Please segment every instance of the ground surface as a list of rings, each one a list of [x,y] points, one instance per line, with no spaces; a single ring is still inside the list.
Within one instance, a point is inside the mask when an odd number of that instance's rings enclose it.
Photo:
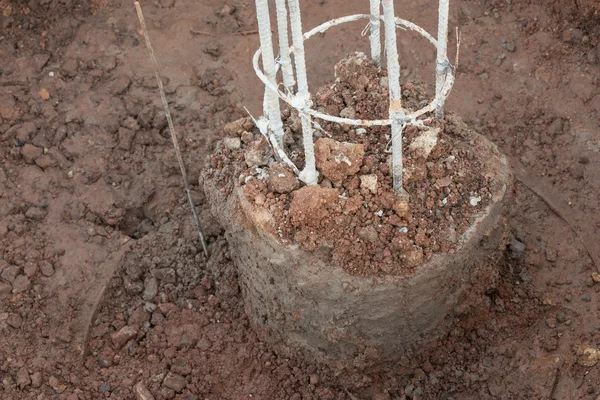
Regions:
[[[390,399],[403,398],[448,399],[526,398],[595,399],[600,393],[598,362],[600,286],[591,277],[600,262],[600,46],[599,9],[596,1],[454,1],[451,21],[462,33],[457,83],[448,105],[509,155],[518,179],[510,221],[514,234],[500,284],[485,296],[483,309],[460,310],[455,329],[432,350],[420,349],[382,370],[337,374],[299,359],[281,359],[269,352],[249,328],[222,233],[207,213],[197,179],[205,157],[224,123],[244,115],[243,106],[258,114],[262,94],[250,65],[251,53],[257,46],[252,2],[235,0],[224,7],[221,1],[164,0],[143,4],[149,27],[160,60],[195,195],[209,238],[212,257],[205,262],[186,205],[174,156],[132,4],[118,1],[39,0],[7,2],[0,3],[0,399],[143,399],[148,389],[156,399]],[[358,22],[315,38],[307,46],[311,84],[314,88],[332,79],[334,63],[353,50],[368,50]],[[434,51],[411,33],[401,32],[403,79],[431,82]],[[310,0],[303,5],[306,28],[336,16],[367,11],[363,1]],[[435,32],[434,1],[397,1],[406,17]]]

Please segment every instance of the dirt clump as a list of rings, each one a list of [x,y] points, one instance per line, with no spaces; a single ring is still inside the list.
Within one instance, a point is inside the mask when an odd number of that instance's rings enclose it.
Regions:
[[[267,141],[255,128],[254,133],[258,138],[235,150],[226,145],[211,158],[210,164],[239,175],[248,200],[262,207],[273,215],[275,227],[282,239],[297,242],[306,249],[328,248],[336,265],[342,265],[350,274],[361,275],[403,274],[411,272],[416,265],[431,258],[434,253],[453,253],[473,219],[491,200],[490,176],[485,173],[486,161],[480,157],[479,144],[465,141],[469,128],[451,113],[445,121],[433,121],[427,126],[408,126],[404,132],[404,162],[405,188],[410,195],[402,201],[396,196],[392,187],[390,141],[390,127],[356,128],[320,121],[323,131],[318,131],[315,146],[316,165],[321,174],[320,187],[287,190],[298,186],[288,173],[282,175],[294,181],[283,191],[275,189],[272,178],[280,175],[281,166],[275,162]],[[365,119],[380,118],[379,111],[386,109],[388,95],[383,83],[387,77],[362,54],[355,54],[336,65],[336,83],[323,87],[314,97],[315,107],[340,116],[351,107],[355,116]],[[294,137],[287,137],[292,160],[302,167],[303,155],[300,145],[296,111],[288,112],[284,122]],[[408,110],[425,105],[428,99],[422,86],[407,83],[403,95]],[[233,129],[241,136],[241,129]],[[236,160],[246,160],[243,165]]]

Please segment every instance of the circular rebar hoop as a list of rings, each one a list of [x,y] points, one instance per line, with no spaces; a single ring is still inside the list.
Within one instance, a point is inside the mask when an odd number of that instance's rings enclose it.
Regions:
[[[331,122],[356,126],[387,126],[392,125],[393,119],[368,120],[362,119],[352,119],[333,116],[316,111],[306,106],[304,101],[300,101],[294,96],[283,92],[266,77],[259,65],[259,58],[262,56],[260,47],[255,53],[253,57],[253,66],[257,76],[269,90],[277,94],[281,100],[297,110],[301,114],[307,114],[313,117]],[[416,111],[406,114],[404,119],[407,124],[415,124],[417,119],[421,116],[427,113],[432,112],[437,108],[439,104],[443,104],[451,90],[455,79],[453,71],[449,67],[447,76],[443,85],[440,91],[428,105]],[[314,28],[303,35],[305,41],[316,34],[324,32],[333,27],[344,23],[356,21],[363,19],[370,19],[370,14],[356,14],[330,20]],[[430,34],[422,28],[412,22],[396,17],[395,19],[396,27],[400,26],[416,32],[429,41],[433,46],[437,48],[437,40]]]

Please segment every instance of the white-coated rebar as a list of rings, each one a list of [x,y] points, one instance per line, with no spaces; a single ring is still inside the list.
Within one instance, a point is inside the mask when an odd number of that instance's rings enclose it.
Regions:
[[[392,112],[389,119],[373,120],[343,118],[326,114],[312,109],[307,85],[299,85],[303,90],[304,96],[300,96],[300,91],[295,96],[289,90],[281,90],[275,79],[271,80],[260,67],[261,49],[257,49],[253,57],[253,66],[257,76],[265,86],[265,94],[270,92],[298,111],[302,119],[303,133],[303,142],[309,153],[308,161],[314,160],[313,139],[312,140],[313,125],[318,126],[310,117],[336,123],[357,126],[391,126],[396,122],[401,121],[393,130],[398,138],[398,126],[400,127],[400,146],[401,144],[403,126],[412,125],[422,126],[430,121],[429,119],[422,120],[418,119],[423,115],[437,110],[442,106],[449,95],[455,80],[453,68],[448,62],[441,88],[437,88],[435,98],[426,106],[418,110],[393,118]],[[322,33],[335,26],[348,22],[371,18],[371,14],[356,14],[327,21],[303,34],[302,39],[298,39],[298,30],[301,34],[301,23],[299,24],[294,43],[302,43],[302,47],[294,45],[291,49],[294,53],[300,47],[302,60],[304,60],[304,48],[302,42],[317,34]],[[316,181],[318,171],[309,167],[307,171],[311,170],[315,173],[307,178],[306,174],[300,173],[274,138],[273,132],[267,128],[271,125],[268,120],[263,119],[258,121],[272,145],[274,151],[284,163],[291,167],[298,176],[304,181]],[[434,47],[438,48],[438,40],[422,28],[409,21],[397,17],[393,18],[396,26],[408,29],[416,32],[429,41]],[[294,21],[300,21],[300,16],[298,0],[290,8],[298,18]],[[300,80],[307,82],[305,64],[303,61]],[[395,180],[401,182],[401,145],[400,147],[400,156],[395,165],[400,165],[400,179]],[[397,199],[401,198],[406,199],[407,193],[402,189],[398,194]],[[275,75],[280,65],[275,62]],[[395,49],[397,58],[397,49],[395,45],[390,47]],[[398,84],[398,97],[400,92],[399,79]],[[380,21],[384,20],[384,16],[380,16]],[[299,62],[295,54],[294,61]],[[270,114],[265,110],[264,114],[268,116]],[[407,112],[399,107],[402,112]]]
[[[380,18],[381,0],[370,0],[370,38],[371,56],[372,60],[377,66],[381,66],[381,49]]]
[[[396,29],[393,0],[383,0],[382,4],[383,6],[385,34],[385,43],[389,88],[389,118],[391,119],[392,143],[392,160],[393,186],[396,193],[403,192],[402,171],[402,131],[405,124],[405,114],[402,106],[400,80],[400,66],[398,58],[396,35]]]
[[[269,14],[268,0],[256,0],[257,17],[262,55],[263,69],[270,83],[276,86],[276,67],[273,48],[270,17]],[[279,103],[279,99],[276,93],[266,88],[263,105],[264,110],[269,122],[269,127],[273,132],[279,146],[281,147],[283,143],[283,125],[280,112]]]
[[[310,108],[311,104],[308,86],[303,36],[299,0],[288,0],[288,4],[290,15],[290,22],[292,38],[294,60],[298,89],[295,99],[300,109],[305,109]],[[305,153],[305,166],[300,174],[299,178],[308,185],[316,185],[318,181],[314,151],[313,134],[312,122],[310,121],[310,117],[307,113],[301,112],[300,114],[302,125],[304,153]]]
[[[288,32],[288,15],[285,0],[276,0],[276,13],[278,30],[279,60],[281,67],[284,86],[285,86],[287,90],[291,92],[295,83],[293,67],[291,63]]]
[[[449,8],[450,0],[439,0],[438,23],[437,49],[436,66],[436,96],[439,100],[438,106],[435,112],[436,117],[440,119],[444,117],[444,99],[439,98],[450,68],[450,64],[447,55],[448,28]]]

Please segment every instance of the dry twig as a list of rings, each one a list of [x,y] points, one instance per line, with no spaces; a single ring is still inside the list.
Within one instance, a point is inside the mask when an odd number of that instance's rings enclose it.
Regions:
[[[199,219],[193,200],[187,177],[187,174],[176,135],[164,89],[164,88],[157,61],[155,55],[147,30],[141,7],[139,1],[134,2],[143,33],[153,66],[165,113],[168,123],[169,129],[176,154],[188,199],[197,228],[203,249],[207,259],[209,255],[206,243]]]

